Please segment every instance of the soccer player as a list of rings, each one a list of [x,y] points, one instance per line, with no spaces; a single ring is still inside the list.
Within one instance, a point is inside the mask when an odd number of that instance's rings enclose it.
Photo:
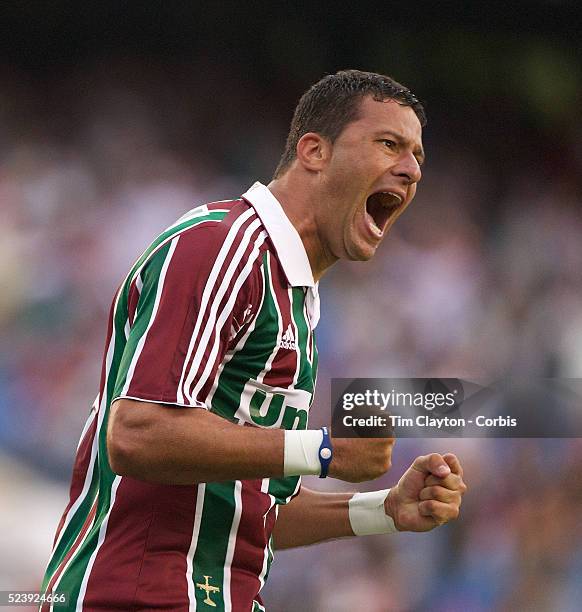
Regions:
[[[314,331],[319,317],[318,280],[337,259],[368,260],[415,195],[424,157],[421,135],[425,119],[422,106],[409,90],[386,76],[351,70],[326,76],[304,94],[296,109],[283,155],[270,185],[256,183],[237,200],[215,202],[195,208],[162,233],[136,262],[114,297],[110,315],[99,393],[79,442],[68,503],[59,525],[43,585],[45,592],[67,592],[70,610],[264,610],[259,593],[266,580],[275,549],[305,545],[332,538],[406,530],[426,531],[457,517],[465,487],[460,462],[453,454],[419,456],[392,489],[362,494],[322,493],[300,488],[300,475],[320,474],[355,483],[377,478],[389,469],[394,439],[330,439],[326,431],[306,428],[318,368]]]

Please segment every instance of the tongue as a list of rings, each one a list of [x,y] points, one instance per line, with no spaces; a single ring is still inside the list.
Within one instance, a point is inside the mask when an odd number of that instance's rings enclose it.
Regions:
[[[372,216],[366,211],[365,216],[369,225],[371,226],[375,233],[379,236],[381,236],[383,232],[381,228],[377,226],[376,222]]]

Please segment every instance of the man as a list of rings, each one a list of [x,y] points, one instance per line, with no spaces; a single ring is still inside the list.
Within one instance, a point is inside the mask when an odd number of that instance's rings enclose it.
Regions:
[[[113,300],[99,394],[78,447],[69,503],[59,526],[42,589],[70,594],[69,609],[117,610],[264,610],[259,593],[267,577],[274,548],[281,549],[339,537],[405,530],[426,531],[457,517],[465,488],[459,461],[453,454],[419,456],[392,490],[363,494],[328,494],[300,488],[300,475],[321,473],[352,483],[377,478],[389,469],[394,439],[329,439],[327,432],[306,429],[318,364],[313,332],[319,317],[317,281],[337,259],[370,260],[392,224],[414,198],[424,156],[420,134],[425,121],[422,106],[408,90],[388,77],[357,71],[343,71],[318,81],[298,102],[283,157],[268,188],[256,182],[239,200],[215,202],[192,210],[157,238],[133,267]]]

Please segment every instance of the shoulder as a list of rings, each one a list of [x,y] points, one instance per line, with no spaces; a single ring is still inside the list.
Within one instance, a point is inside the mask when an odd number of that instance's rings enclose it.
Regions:
[[[170,274],[178,274],[184,284],[205,284],[209,279],[212,283],[229,284],[232,291],[240,291],[242,284],[255,291],[259,290],[261,282],[261,269],[265,251],[269,248],[267,232],[255,211],[246,201],[241,199],[214,202],[194,208],[179,219],[156,239],[150,247],[150,251],[143,261],[144,273],[150,268],[155,271],[166,266]]]
[[[265,242],[266,236],[263,225],[253,208],[243,199],[212,202],[196,207],[186,213],[154,239],[137,262],[138,267],[147,266],[153,259],[158,259],[171,249],[174,254],[173,259],[200,259],[207,264],[218,257],[230,259],[236,256],[238,249],[242,249],[243,255],[249,245]]]
[[[207,249],[211,251],[221,250],[234,256],[236,249],[258,242],[264,243],[266,238],[266,232],[262,223],[256,212],[246,201],[240,199],[210,203],[189,212],[177,222],[176,235],[182,244],[183,249],[189,247],[197,251],[203,251]]]

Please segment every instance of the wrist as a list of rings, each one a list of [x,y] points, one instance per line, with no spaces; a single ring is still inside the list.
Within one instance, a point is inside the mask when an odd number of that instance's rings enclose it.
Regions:
[[[386,489],[367,493],[356,493],[349,501],[349,519],[352,530],[355,535],[368,535],[393,533],[397,531],[394,522],[393,517],[387,513],[388,500],[391,489]]]
[[[388,491],[388,493],[384,502],[384,506],[386,514],[394,521],[395,519],[394,501],[394,497],[396,492],[395,487],[391,487]]]
[[[330,464],[333,458],[333,449],[330,436],[326,427],[322,427],[320,431],[322,432],[322,440],[318,450],[318,456],[321,468],[320,474],[319,478],[326,478],[328,474]]]
[[[319,456],[319,452],[323,437],[323,432],[320,430],[286,430],[284,441],[284,465],[283,476],[318,475],[321,473],[321,465]]]

